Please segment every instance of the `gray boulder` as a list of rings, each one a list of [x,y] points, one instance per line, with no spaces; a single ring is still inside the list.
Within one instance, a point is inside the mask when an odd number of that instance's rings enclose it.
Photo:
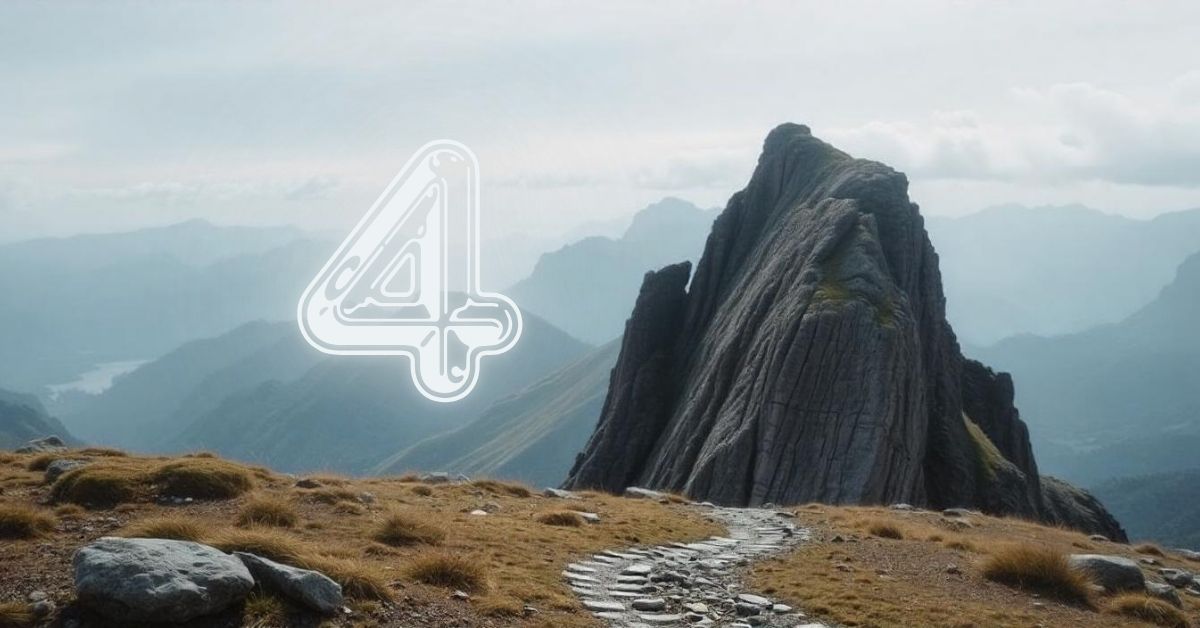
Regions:
[[[64,441],[56,435],[51,435],[38,439],[32,440],[15,450],[16,453],[50,453],[66,451],[67,447]]]
[[[1135,561],[1123,557],[1110,555],[1084,554],[1076,554],[1069,557],[1070,565],[1074,568],[1085,572],[1099,585],[1109,592],[1126,591],[1138,591],[1145,590],[1146,586],[1144,575]]]
[[[211,547],[193,542],[157,539],[132,539],[104,537],[78,550],[73,559],[76,594],[80,603],[112,619],[123,621],[179,623],[220,611],[243,598],[254,587],[254,580],[242,561]]]
[[[87,465],[87,461],[68,459],[58,459],[51,462],[46,468],[44,475],[44,482],[48,484],[55,482],[61,475],[73,470]]]
[[[581,499],[578,495],[570,491],[549,487],[543,491],[543,496],[550,498],[576,500]]]
[[[1176,587],[1186,587],[1192,583],[1194,576],[1191,572],[1179,569],[1163,568],[1158,571],[1166,582]]]
[[[1182,601],[1178,593],[1175,588],[1168,584],[1151,582],[1146,582],[1146,591],[1148,595],[1155,597],[1171,604],[1182,609]]]
[[[343,594],[340,585],[320,572],[284,565],[250,553],[237,552],[233,555],[242,561],[258,583],[266,589],[276,592],[308,608],[327,615],[335,614],[343,606]]]

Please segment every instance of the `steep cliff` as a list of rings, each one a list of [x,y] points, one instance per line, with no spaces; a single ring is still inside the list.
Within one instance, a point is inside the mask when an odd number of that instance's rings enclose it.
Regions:
[[[854,158],[813,137],[807,127],[786,123],[770,133],[748,187],[734,195],[714,226],[690,284],[687,264],[648,273],[631,317],[597,429],[570,473],[566,486],[618,490],[631,483],[681,491],[694,497],[727,504],[908,502],[936,507],[973,506],[989,511],[1048,518],[1025,427],[1012,406],[1012,382],[964,359],[947,320],[937,256],[927,236],[917,206],[907,199],[907,178],[883,164]],[[1099,530],[1120,539],[1120,528]]]

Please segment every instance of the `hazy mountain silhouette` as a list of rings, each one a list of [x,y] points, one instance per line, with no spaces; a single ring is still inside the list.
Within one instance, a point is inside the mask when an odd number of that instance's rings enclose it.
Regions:
[[[108,390],[83,402],[73,413],[64,415],[64,420],[75,432],[91,442],[139,450],[156,450],[201,416],[216,407],[226,396],[271,380],[289,381],[300,376],[325,356],[305,343],[293,322],[268,323],[260,321],[246,324],[219,336],[189,342],[115,380]]]
[[[1180,264],[1176,278],[1151,303],[1119,323],[1076,334],[1045,338],[1030,336],[1016,337],[974,352],[983,359],[1012,373],[1017,388],[1017,404],[1028,419],[1043,468],[1089,486],[1107,478],[1194,468],[1195,453],[1200,447],[1200,336],[1195,329],[1200,317],[1200,253]]]
[[[1151,220],[1137,220],[1076,206],[1031,208],[1016,206],[997,207],[959,218],[927,217],[926,226],[938,252],[948,304],[948,316],[960,338],[972,345],[988,344],[1018,333],[1049,335],[1080,332],[1100,324],[1118,322],[1150,301],[1172,278],[1182,259],[1200,250],[1200,209],[1161,215]]]
[[[29,441],[51,435],[56,435],[67,441],[74,441],[69,432],[58,420],[47,414],[39,400],[33,395],[13,392],[8,390],[0,389],[0,450],[7,450],[23,445]]]
[[[592,343],[605,343],[618,335],[636,297],[641,278],[647,270],[675,261],[697,258],[716,214],[714,210],[703,210],[683,200],[667,198],[638,212],[622,236],[616,239],[601,236],[589,237],[542,256],[531,275],[507,291],[522,308],[529,308],[572,335]]]
[[[212,336],[254,319],[281,320],[293,317],[297,296],[328,256],[333,243],[304,239],[299,231],[289,228],[218,227],[199,220],[168,227],[122,233],[27,241],[0,246],[0,346],[21,360],[0,360],[0,380],[13,388],[30,390],[70,380],[98,363],[157,357],[187,341]]]
[[[529,312],[523,311],[524,329],[519,343],[505,354],[486,358],[482,364],[483,374],[474,391],[465,399],[449,404],[433,402],[420,395],[412,384],[404,357],[348,357],[323,359],[297,379],[289,382],[273,381],[241,390],[208,405],[190,425],[182,426],[180,435],[165,442],[168,450],[207,449],[227,456],[293,471],[331,469],[348,472],[364,472],[377,466],[382,459],[428,436],[461,427],[496,400],[517,392],[591,348]]]
[[[1177,547],[1200,548],[1200,467],[1190,470],[1111,480],[1096,485],[1092,490],[1127,527],[1131,538],[1151,539]],[[1196,450],[1192,449],[1193,459]]]
[[[618,339],[596,349],[513,395],[503,398],[484,410],[479,418],[456,430],[426,439],[385,460],[376,470],[379,475],[397,474],[413,470],[444,471],[521,480],[538,486],[556,486],[560,484],[594,428],[608,387],[610,373],[621,347]]]

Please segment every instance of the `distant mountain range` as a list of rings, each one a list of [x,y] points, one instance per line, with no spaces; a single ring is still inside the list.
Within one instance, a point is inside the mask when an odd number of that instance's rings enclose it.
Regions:
[[[1004,205],[959,218],[928,217],[925,224],[939,257],[947,299],[948,316],[961,340],[973,345],[985,345],[1019,333],[1049,335],[1079,332],[1101,324],[1118,322],[1150,301],[1174,275],[1175,270],[1185,257],[1200,251],[1200,209],[1164,214],[1150,220],[1137,220],[1076,206],[1030,208]]]
[[[163,450],[174,451],[205,449],[233,458],[261,463],[289,471],[327,469],[361,474],[377,466],[382,460],[431,435],[461,427],[496,400],[516,392],[587,351],[591,347],[571,337],[526,310],[522,337],[515,347],[503,355],[487,357],[481,367],[485,375],[468,398],[449,404],[430,401],[415,390],[402,357],[355,357],[323,360],[293,381],[273,381],[246,388],[221,399],[165,443]]]
[[[1188,470],[1109,480],[1096,485],[1092,490],[1126,526],[1132,539],[1153,539],[1170,546],[1195,549],[1200,547],[1200,467]],[[1192,463],[1196,463],[1193,448]]]
[[[69,442],[74,440],[65,427],[56,419],[48,415],[39,400],[32,395],[0,389],[0,450],[9,450],[23,445],[29,441],[51,435],[56,435]]]
[[[601,236],[589,237],[542,256],[530,276],[506,291],[521,307],[537,312],[555,325],[573,336],[595,344],[607,342],[621,334],[624,322],[630,312],[642,278],[647,271],[665,264],[698,258],[715,215],[715,210],[703,210],[681,199],[667,198],[639,211],[621,237],[616,239]]]
[[[200,220],[172,226],[133,232],[28,241],[0,246],[0,344],[13,359],[0,360],[0,382],[14,389],[41,392],[42,387],[72,380],[98,363],[155,358],[190,340],[213,336],[255,319],[281,320],[293,317],[297,296],[328,256],[333,243],[305,238],[302,232],[289,228],[217,227]]]
[[[115,380],[112,386],[101,395],[86,395],[70,413],[64,412],[63,419],[77,435],[92,442],[143,451],[159,450],[187,426],[217,407],[227,396],[270,381],[290,381],[299,377],[325,357],[305,343],[294,323],[268,323],[260,321],[246,324],[219,336],[191,341]]]
[[[592,351],[515,394],[501,399],[484,410],[479,418],[456,430],[426,439],[385,460],[375,471],[381,475],[399,474],[411,470],[441,470],[467,474],[516,479],[538,486],[557,486],[562,482],[595,426],[607,391],[611,371],[620,348],[620,340],[614,340]]]
[[[1200,335],[1196,329],[1200,316],[1200,253],[1180,264],[1176,277],[1152,302],[1120,322],[1076,334],[1051,337],[1022,336],[1009,339],[994,346],[973,351],[974,355],[1012,373],[1016,386],[1018,407],[1028,420],[1042,468],[1089,486],[1110,478],[1188,469],[1196,465],[1196,452],[1200,450]]]

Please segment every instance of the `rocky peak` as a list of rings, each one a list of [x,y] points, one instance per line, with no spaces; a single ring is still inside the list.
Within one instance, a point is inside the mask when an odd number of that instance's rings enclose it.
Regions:
[[[771,131],[748,187],[734,195],[714,225],[689,289],[686,265],[648,274],[630,320],[598,428],[570,474],[567,486],[618,489],[632,483],[685,492],[693,497],[727,504],[798,503],[914,503],[939,507],[972,505],[992,511],[1035,516],[1043,512],[1038,477],[1024,426],[1011,403],[1011,381],[964,361],[947,320],[937,258],[916,205],[907,199],[907,178],[883,164],[854,158],[812,136],[806,126],[787,123]]]

